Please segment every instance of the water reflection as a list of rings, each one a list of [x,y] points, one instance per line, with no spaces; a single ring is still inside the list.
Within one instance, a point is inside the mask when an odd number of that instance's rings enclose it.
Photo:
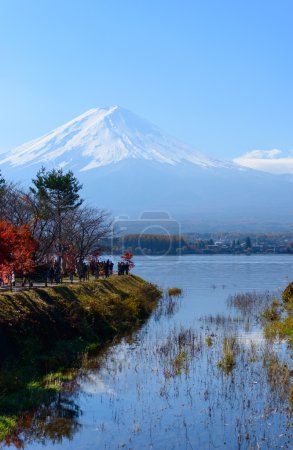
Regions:
[[[57,444],[62,444],[63,440],[72,440],[75,433],[80,429],[81,425],[78,420],[81,414],[81,409],[73,400],[65,395],[60,393],[50,405],[46,406],[40,406],[35,412],[27,412],[20,421],[17,430],[10,436],[6,439],[4,445],[8,447],[13,447],[19,449],[25,448],[30,442],[34,442],[44,444],[49,441],[52,445]]]
[[[287,399],[289,380],[285,361],[280,356],[286,354],[282,345],[268,342],[263,339],[260,322],[255,320],[258,313],[255,305],[271,300],[271,294],[260,295],[261,292],[274,292],[285,287],[293,271],[293,258],[280,256],[262,257],[218,257],[188,257],[175,267],[171,257],[157,263],[146,258],[137,259],[136,272],[151,281],[156,281],[164,288],[174,286],[183,287],[183,297],[169,301],[163,300],[149,322],[131,337],[108,349],[103,356],[85,359],[83,368],[76,379],[76,390],[64,397],[76,405],[68,409],[74,411],[73,416],[59,414],[57,405],[51,405],[52,411],[41,408],[18,435],[27,449],[55,448],[70,449],[116,449],[120,448],[143,449],[209,449],[213,448],[242,449],[262,448],[267,449],[290,448],[290,410]],[[230,300],[248,291],[252,293],[246,307],[241,309]],[[220,364],[227,352],[227,365]],[[228,343],[224,346],[225,337]]]

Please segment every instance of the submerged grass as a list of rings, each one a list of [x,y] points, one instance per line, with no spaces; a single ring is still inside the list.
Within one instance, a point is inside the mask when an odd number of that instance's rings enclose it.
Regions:
[[[201,352],[203,345],[202,341],[197,334],[192,328],[185,328],[182,327],[178,330],[174,329],[166,338],[155,350],[162,360],[163,374],[166,379],[172,378],[182,374],[188,374],[189,366],[191,362],[199,352]]]
[[[267,374],[267,378],[273,392],[277,393],[281,400],[288,398],[291,400],[291,392],[292,386],[290,386],[290,372],[287,364],[283,362],[278,358],[277,354],[271,352],[265,352],[263,356],[263,364],[266,370]]]
[[[227,301],[228,306],[235,309],[243,314],[243,316],[251,315],[253,313],[258,314],[268,305],[272,302],[273,298],[272,294],[268,292],[261,293],[253,292],[243,292],[245,293],[240,293],[229,297]]]

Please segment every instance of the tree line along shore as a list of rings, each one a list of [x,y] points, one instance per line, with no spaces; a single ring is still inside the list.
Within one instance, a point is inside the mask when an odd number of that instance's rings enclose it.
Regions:
[[[149,234],[142,231],[142,233],[132,233],[117,237],[109,241],[109,239],[103,239],[103,245],[109,248],[113,254],[118,255],[124,250],[130,251],[135,255],[176,255],[180,254],[185,255],[189,254],[208,255],[226,254],[231,255],[272,254],[293,254],[293,233],[270,233],[264,234],[252,233],[249,235],[242,233],[196,234],[191,233],[173,234],[166,235],[162,234]]]

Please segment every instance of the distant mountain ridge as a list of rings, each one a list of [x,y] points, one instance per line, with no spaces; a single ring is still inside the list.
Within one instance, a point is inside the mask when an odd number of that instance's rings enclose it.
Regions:
[[[293,212],[291,207],[292,191],[292,179],[244,168],[236,164],[211,158],[170,136],[159,128],[121,107],[92,109],[41,137],[22,145],[7,153],[0,156],[0,167],[5,177],[28,184],[39,168],[44,165],[47,169],[58,168],[71,169],[84,185],[84,195],[90,203],[108,209],[115,215],[123,214],[137,219],[144,211],[164,211],[183,224],[188,224],[190,230],[200,229],[221,230],[240,229],[244,226],[260,232],[263,226],[267,230],[270,225],[273,230],[284,229],[288,231],[293,223]]]

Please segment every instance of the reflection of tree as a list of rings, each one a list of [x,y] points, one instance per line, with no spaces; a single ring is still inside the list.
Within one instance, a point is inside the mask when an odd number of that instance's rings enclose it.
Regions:
[[[78,405],[75,404],[73,400],[59,394],[57,398],[50,405],[46,406],[43,405],[33,412],[29,412],[25,413],[19,423],[17,430],[5,440],[5,444],[9,446],[13,446],[18,449],[23,449],[27,443],[34,441],[40,442],[44,444],[49,439],[53,444],[57,443],[61,443],[64,438],[68,439],[72,439],[74,433],[80,429],[81,425],[78,421],[81,411]]]

